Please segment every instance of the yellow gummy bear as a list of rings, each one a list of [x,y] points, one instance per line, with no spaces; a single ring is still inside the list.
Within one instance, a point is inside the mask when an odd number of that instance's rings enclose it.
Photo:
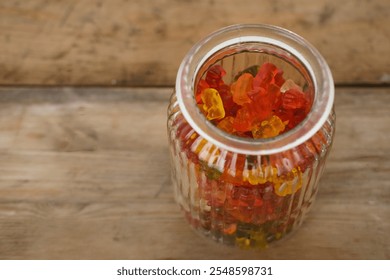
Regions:
[[[244,249],[249,249],[250,247],[250,239],[249,239],[245,237],[236,237],[235,242],[236,240],[236,244],[239,248]]]
[[[260,166],[262,167],[258,167],[251,170],[245,170],[243,174],[244,178],[244,180],[246,180],[252,185],[263,184],[267,182],[272,182],[276,180],[278,172],[276,168],[275,167],[265,166]]]
[[[217,119],[221,119],[225,117],[225,112],[222,100],[217,90],[212,88],[208,88],[202,91],[201,98],[204,104],[203,107],[204,111],[207,112],[206,118],[209,120]]]
[[[293,194],[299,190],[302,186],[302,173],[299,167],[297,168],[293,168],[290,172],[274,181],[274,189],[275,193],[279,196],[284,196],[288,195]]]
[[[279,135],[285,128],[286,123],[285,123],[278,117],[274,115],[269,118],[256,125],[252,128],[252,133],[254,138],[269,138],[274,137]]]

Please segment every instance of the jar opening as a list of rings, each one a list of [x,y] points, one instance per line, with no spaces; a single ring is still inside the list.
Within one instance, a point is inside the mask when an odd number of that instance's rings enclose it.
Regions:
[[[184,59],[179,70],[176,83],[176,92],[180,107],[188,123],[204,138],[219,147],[235,152],[249,154],[272,154],[292,148],[304,142],[316,133],[324,123],[329,115],[333,104],[334,93],[333,80],[328,66],[323,58],[312,46],[299,36],[287,30],[272,26],[264,25],[235,25],[220,30],[208,36],[193,47]],[[233,135],[219,129],[206,119],[198,109],[194,96],[195,87],[206,71],[212,66],[216,64],[222,65],[227,73],[226,78],[228,82],[233,81],[238,71],[256,64],[261,64],[267,62],[271,62],[280,68],[296,83],[304,89],[311,102],[311,109],[305,119],[292,129],[273,138],[259,139],[245,138]]]

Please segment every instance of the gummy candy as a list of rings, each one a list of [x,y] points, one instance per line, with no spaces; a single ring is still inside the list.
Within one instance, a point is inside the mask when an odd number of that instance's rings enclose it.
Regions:
[[[248,105],[252,118],[252,123],[253,125],[256,121],[258,122],[267,119],[270,115],[271,114],[274,107],[274,104],[276,100],[276,96],[277,92],[273,92],[271,87],[270,86],[270,90],[266,91],[265,89],[261,88],[257,89],[260,90],[255,94],[251,95],[253,102]]]
[[[280,134],[280,132],[284,130],[285,129],[285,125],[280,118],[274,115],[268,119],[258,123],[252,127],[252,130],[253,138],[269,138],[274,137]]]
[[[285,109],[298,109],[305,108],[306,106],[307,101],[303,93],[294,88],[292,88],[284,92],[284,93],[282,97],[282,107]]]
[[[295,193],[298,190],[302,187],[302,174],[298,166],[298,169],[294,168],[286,175],[274,182],[274,189],[276,194],[280,196],[284,196]]]
[[[278,70],[274,64],[268,63],[264,63],[260,68],[257,74],[254,79],[253,84],[254,88],[256,88],[261,87],[266,89],[270,84],[274,83],[274,78],[278,71]]]
[[[249,98],[247,93],[251,91],[253,88],[253,81],[254,79],[252,75],[248,73],[243,73],[238,79],[235,83],[232,84],[231,89],[233,96],[233,100],[236,104],[240,105],[244,105],[246,103],[250,103],[251,99]]]
[[[219,119],[224,118],[225,114],[225,111],[223,105],[222,100],[217,90],[212,88],[204,89],[201,95],[201,98],[204,104],[203,109],[207,112],[207,116],[206,116],[208,120]]]
[[[264,63],[259,69],[259,70],[254,79],[253,86],[255,89],[260,87],[266,89],[271,85],[275,85],[279,87],[280,88],[285,81],[283,77],[283,72],[282,70],[277,68],[274,64],[270,63]]]
[[[230,116],[229,116],[225,118],[218,123],[217,127],[225,131],[226,132],[230,133],[234,133],[234,126],[233,128],[234,117]]]
[[[198,84],[197,86],[197,90],[195,96],[195,97],[197,104],[203,103],[202,102],[201,95],[204,90],[210,87],[208,83],[205,80],[201,79]]]
[[[230,86],[229,86],[225,84],[221,84],[218,88],[225,110],[225,115],[226,117],[230,116],[234,116],[239,108],[239,107],[233,100],[233,96],[231,92]]]
[[[250,130],[252,125],[252,113],[249,107],[250,106],[243,106],[242,108],[237,111],[237,114],[234,120],[233,127],[236,131],[239,131],[244,132]]]
[[[205,79],[209,86],[216,89],[223,83],[222,78],[226,73],[226,71],[219,65],[213,65],[207,72],[206,77]]]

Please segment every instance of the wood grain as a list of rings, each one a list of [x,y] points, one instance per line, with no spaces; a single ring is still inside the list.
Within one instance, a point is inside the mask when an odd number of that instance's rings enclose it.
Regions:
[[[100,0],[35,0],[29,1],[5,0],[0,2],[0,85],[71,85],[172,86],[181,60],[193,44],[211,32],[228,25],[240,23],[262,23],[278,25],[290,29],[304,37],[319,49],[329,63],[337,84],[390,83],[390,62],[389,58],[390,44],[390,7],[388,0],[358,1],[352,0],[340,1],[336,0],[260,1],[246,0],[240,1],[226,0],[194,1],[164,0],[147,1],[123,0],[104,1]]]
[[[165,123],[168,98],[172,90],[168,88],[125,89],[118,88],[2,88],[0,94],[0,259],[381,259],[390,259],[390,146],[386,132],[390,130],[390,116],[389,111],[390,93],[388,88],[336,88],[337,131],[334,148],[325,171],[316,203],[304,224],[292,237],[263,252],[242,251],[220,245],[196,235],[185,222],[172,197]]]

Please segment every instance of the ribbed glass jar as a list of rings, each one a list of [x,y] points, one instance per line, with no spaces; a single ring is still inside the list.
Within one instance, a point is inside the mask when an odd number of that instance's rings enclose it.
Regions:
[[[264,248],[295,230],[303,221],[314,200],[318,190],[318,183],[333,140],[335,125],[335,115],[333,110],[334,90],[333,80],[328,66],[317,50],[301,37],[285,29],[267,25],[235,25],[217,31],[196,44],[184,58],[178,72],[175,91],[171,98],[168,110],[168,131],[175,198],[184,213],[187,220],[196,231],[219,242],[244,248]],[[294,128],[273,138],[261,139],[242,138],[222,131],[205,118],[198,108],[194,95],[194,89],[207,70],[214,65],[221,65],[226,71],[225,82],[230,83],[239,72],[254,65],[260,65],[269,61],[283,70],[285,75],[306,91],[312,102],[310,111],[305,119]]]

